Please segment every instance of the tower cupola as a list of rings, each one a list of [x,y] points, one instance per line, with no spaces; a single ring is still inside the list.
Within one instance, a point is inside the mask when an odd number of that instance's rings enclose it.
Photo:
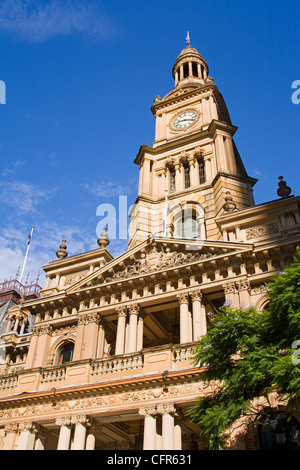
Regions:
[[[176,60],[172,70],[172,74],[175,81],[175,87],[188,84],[189,83],[199,83],[204,84],[208,76],[209,70],[207,63],[201,55],[195,48],[191,47],[190,42],[189,32],[188,31],[186,41],[186,48],[182,50]]]

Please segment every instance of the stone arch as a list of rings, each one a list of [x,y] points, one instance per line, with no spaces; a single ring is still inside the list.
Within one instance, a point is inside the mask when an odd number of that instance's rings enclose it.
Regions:
[[[56,340],[51,346],[49,353],[49,361],[52,365],[56,365],[56,360],[60,350],[64,345],[72,342],[75,347],[75,335],[72,333],[67,333],[67,334],[63,336],[59,336]]]
[[[171,235],[178,238],[193,238],[202,240],[205,239],[204,208],[201,204],[193,200],[189,200],[182,203],[177,204],[171,208],[170,215],[170,225],[172,228]]]
[[[264,310],[268,304],[269,304],[270,300],[267,294],[268,293],[264,293],[264,294],[260,296],[255,305],[256,308],[260,310]]]

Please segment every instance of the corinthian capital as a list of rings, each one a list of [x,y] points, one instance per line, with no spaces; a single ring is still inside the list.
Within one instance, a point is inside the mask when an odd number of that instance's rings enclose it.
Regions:
[[[203,297],[201,290],[194,290],[196,291],[192,291],[190,294],[192,301],[202,301]]]
[[[38,433],[41,428],[42,427],[38,424],[32,421],[25,421],[27,422],[23,422],[19,423],[18,427],[20,432],[25,431],[30,431],[30,432],[35,434]]]
[[[157,414],[157,411],[156,406],[147,406],[139,409],[139,414],[146,417],[147,416],[153,416]]]
[[[127,315],[127,307],[125,306],[119,306],[121,307],[117,307],[116,309],[118,316],[122,317],[126,317]]]
[[[71,423],[76,425],[77,424],[81,424],[87,427],[94,425],[94,420],[88,416],[84,414],[77,415],[71,416]]]
[[[187,293],[184,293],[176,295],[177,299],[178,299],[180,304],[188,304],[189,302],[189,295]]]
[[[129,305],[128,309],[129,311],[130,316],[131,314],[138,315],[140,311],[140,308],[138,304],[131,304],[133,305]]]
[[[174,404],[164,403],[166,404],[161,404],[157,405],[157,413],[162,415],[166,414],[170,414],[175,416],[177,414],[176,412],[176,408]]]

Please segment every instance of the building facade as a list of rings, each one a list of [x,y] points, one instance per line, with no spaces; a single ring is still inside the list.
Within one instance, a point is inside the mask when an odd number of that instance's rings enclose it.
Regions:
[[[280,176],[277,199],[258,205],[254,203],[253,190],[256,180],[248,175],[233,139],[237,128],[232,123],[224,100],[209,72],[208,64],[188,42],[173,66],[174,88],[163,98],[157,96],[151,108],[156,123],[155,140],[151,147],[142,144],[135,161],[139,168],[138,197],[130,215],[128,250],[116,259],[108,251],[109,239],[105,228],[98,241],[99,249],[68,257],[65,241],[59,247],[56,260],[43,267],[46,274],[46,283],[39,298],[24,300],[9,312],[7,329],[1,337],[3,363],[0,370],[0,445],[7,450],[23,449],[170,450],[205,450],[207,445],[199,435],[200,429],[186,417],[186,411],[197,401],[197,397],[211,393],[216,385],[203,383],[200,369],[192,360],[194,344],[207,332],[207,314],[227,302],[237,307],[254,305],[262,310],[267,304],[266,282],[290,264],[300,239],[300,197],[295,197]],[[231,434],[231,449],[260,449],[259,429],[254,427],[246,432],[239,430]],[[34,317],[34,324],[24,340],[24,334],[11,328],[10,319],[30,316]],[[17,365],[10,360],[8,349],[12,341],[16,350],[24,348]],[[274,398],[274,407],[285,407]]]

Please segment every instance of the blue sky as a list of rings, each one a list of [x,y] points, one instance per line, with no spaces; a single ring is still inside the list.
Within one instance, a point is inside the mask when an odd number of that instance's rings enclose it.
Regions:
[[[134,203],[137,194],[138,168],[133,162],[141,144],[151,145],[154,140],[154,118],[150,110],[155,95],[163,96],[173,88],[172,66],[185,44],[186,31],[190,31],[191,43],[206,59],[210,72],[226,101],[233,124],[238,127],[235,140],[249,175],[258,178],[254,193],[256,204],[277,199],[278,176],[283,175],[295,195],[299,195],[299,138],[300,106],[292,103],[292,82],[300,79],[300,1],[238,0],[150,0],[60,0],[38,1],[0,0],[0,79],[6,83],[6,104],[0,106],[0,281],[15,275],[18,267],[22,265],[31,226],[35,226],[24,279],[34,280],[41,266],[57,258],[55,254],[62,239],[66,237],[69,255],[98,248],[96,228],[101,218],[95,214],[99,205],[108,203],[118,207],[118,196],[127,195],[129,205]],[[109,248],[114,257],[126,250],[126,240],[111,240]]]

